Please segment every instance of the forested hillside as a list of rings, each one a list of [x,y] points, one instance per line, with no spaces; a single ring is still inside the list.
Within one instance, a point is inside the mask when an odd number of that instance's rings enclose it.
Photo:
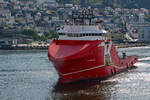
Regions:
[[[87,6],[90,5],[103,7],[110,6],[114,8],[116,7],[125,8],[146,8],[150,9],[150,0],[56,0],[58,3],[63,4],[67,3],[80,4],[83,6]]]

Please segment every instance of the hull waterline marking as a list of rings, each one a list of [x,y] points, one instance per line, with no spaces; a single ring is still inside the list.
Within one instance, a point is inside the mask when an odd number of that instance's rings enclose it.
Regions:
[[[105,65],[101,65],[99,66],[98,66],[91,68],[86,69],[78,71],[68,73],[64,74],[61,74],[64,76],[74,74],[83,72],[87,71],[98,68],[103,67],[105,66],[106,67]]]

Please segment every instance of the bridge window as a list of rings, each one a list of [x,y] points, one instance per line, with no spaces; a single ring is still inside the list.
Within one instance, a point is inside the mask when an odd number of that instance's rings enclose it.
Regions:
[[[59,35],[65,35],[65,33],[59,33]]]
[[[59,35],[67,35],[69,37],[77,37],[90,36],[102,36],[104,34],[98,33],[89,33],[77,34],[78,33],[74,34],[73,33],[67,34],[63,33],[59,33]]]
[[[73,37],[73,34],[68,34],[69,37]]]

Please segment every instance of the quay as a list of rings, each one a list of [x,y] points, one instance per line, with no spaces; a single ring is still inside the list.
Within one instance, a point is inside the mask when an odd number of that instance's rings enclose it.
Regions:
[[[40,50],[47,50],[49,46],[50,43],[44,43],[42,44],[20,44],[14,45],[4,46],[0,46],[0,49],[7,50],[35,50],[33,49]]]
[[[116,44],[114,45],[118,48],[125,48],[134,47],[138,47],[147,46],[149,44],[143,43],[133,43],[129,44],[123,43],[119,43],[121,44]]]
[[[4,46],[0,46],[0,49],[7,50],[35,50],[33,49],[38,50],[48,50],[49,44],[51,43],[45,43],[37,44],[39,43],[35,43],[31,44],[20,44],[14,45]],[[114,45],[118,48],[122,48],[135,47],[140,47],[148,45],[149,44],[141,43],[133,43],[129,44],[123,43],[117,43]]]

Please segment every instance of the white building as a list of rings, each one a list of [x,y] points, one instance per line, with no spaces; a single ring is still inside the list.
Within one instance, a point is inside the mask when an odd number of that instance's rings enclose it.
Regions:
[[[10,17],[11,16],[11,12],[8,10],[4,9],[0,9],[0,15],[6,17]]]
[[[56,1],[57,0],[44,0],[46,1],[43,0],[43,6],[46,7],[57,7],[58,5]]]
[[[14,16],[10,16],[12,17],[8,17],[6,21],[6,24],[11,25],[13,25],[15,23],[15,19]]]
[[[133,22],[131,23],[127,23],[126,26],[128,31],[130,35],[130,37],[131,35],[133,39],[138,39],[140,40],[143,39],[141,40],[145,39],[142,34],[147,34],[148,29],[149,31],[150,24],[148,23],[141,23],[137,22]],[[146,36],[148,35],[143,35]],[[143,37],[143,38],[142,39],[142,37]]]
[[[139,16],[139,21],[140,23],[144,23],[144,15],[145,17],[144,13],[140,13]]]
[[[147,27],[142,27],[140,30],[140,41],[149,42],[150,42],[150,26],[145,26]]]
[[[73,7],[73,4],[65,4],[65,7]]]
[[[40,20],[41,18],[41,14],[42,13],[38,12],[35,17],[35,20]]]
[[[59,21],[59,17],[52,17],[52,21]]]

